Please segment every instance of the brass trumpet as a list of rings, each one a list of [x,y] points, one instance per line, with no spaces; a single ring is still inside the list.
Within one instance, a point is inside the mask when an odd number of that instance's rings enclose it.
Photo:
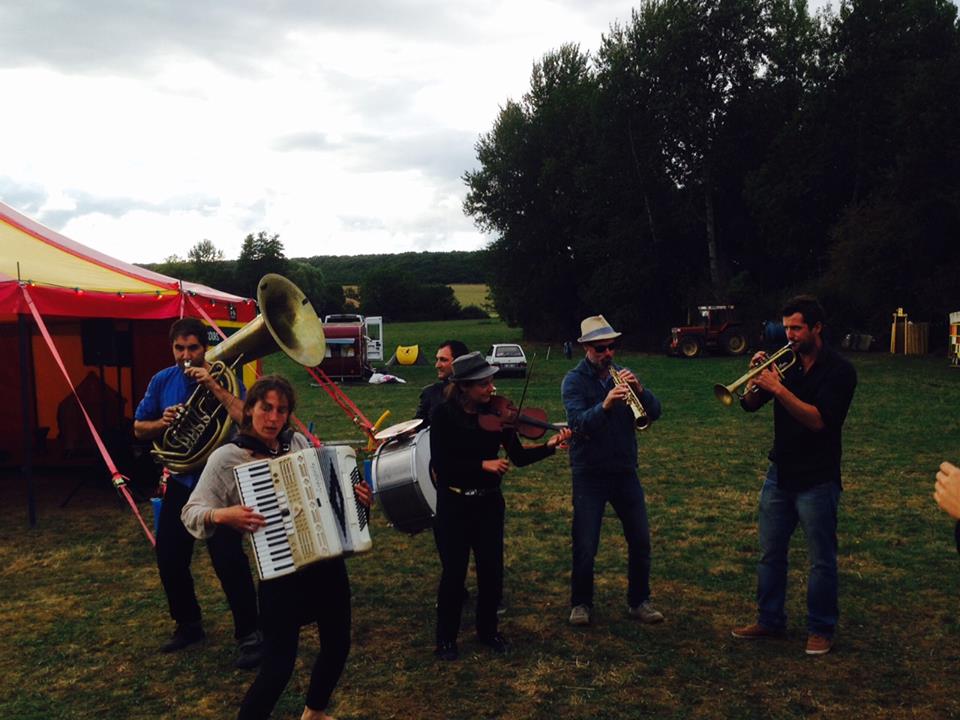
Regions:
[[[645,410],[639,398],[631,386],[622,377],[619,371],[611,367],[610,374],[615,385],[622,385],[626,386],[628,393],[625,401],[630,408],[634,416],[636,429],[640,431],[646,430],[650,425],[650,419]]]
[[[753,365],[749,371],[729,385],[715,384],[714,389],[715,397],[726,406],[732,405],[736,399],[743,397],[746,393],[739,390],[761,373],[772,366],[783,379],[785,373],[797,361],[796,353],[789,342],[788,344],[771,355],[765,360]],[[749,392],[754,392],[759,388],[753,387]]]

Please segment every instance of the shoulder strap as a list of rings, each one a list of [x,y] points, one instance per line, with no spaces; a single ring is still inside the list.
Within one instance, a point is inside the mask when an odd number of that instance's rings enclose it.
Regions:
[[[242,432],[235,435],[230,441],[237,446],[246,449],[250,450],[257,454],[269,457],[276,457],[285,454],[289,452],[294,432],[293,428],[288,427],[282,431],[278,437],[279,445],[277,449],[273,450],[267,447],[260,439],[248,434]]]

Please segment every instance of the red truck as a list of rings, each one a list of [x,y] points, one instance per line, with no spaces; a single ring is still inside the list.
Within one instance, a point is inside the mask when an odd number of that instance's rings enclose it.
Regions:
[[[327,315],[322,323],[326,342],[326,355],[320,367],[332,378],[347,379],[364,379],[373,372],[372,361],[382,361],[382,317],[366,317],[356,314]]]
[[[669,354],[689,358],[699,357],[705,350],[719,350],[731,355],[741,355],[748,351],[748,342],[742,323],[734,319],[734,305],[708,305],[697,307],[702,319],[702,324],[677,327],[672,328],[668,350]]]

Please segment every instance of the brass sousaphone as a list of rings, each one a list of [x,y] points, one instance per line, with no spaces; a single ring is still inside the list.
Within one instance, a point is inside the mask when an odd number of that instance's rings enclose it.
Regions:
[[[236,374],[238,366],[281,351],[296,362],[307,367],[319,365],[324,358],[326,346],[322,325],[309,300],[297,286],[283,276],[271,273],[264,276],[258,283],[257,298],[260,314],[225,340],[208,351],[205,356],[210,365],[209,373],[231,394],[238,395],[239,385]],[[151,454],[172,473],[181,474],[195,471],[204,464],[211,453],[229,437],[233,423],[225,408],[208,389],[200,384],[194,391],[174,421],[154,444]]]

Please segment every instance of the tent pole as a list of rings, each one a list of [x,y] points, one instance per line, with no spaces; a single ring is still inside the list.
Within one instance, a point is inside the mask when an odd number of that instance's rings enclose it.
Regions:
[[[26,482],[28,501],[28,518],[30,527],[35,527],[37,523],[36,514],[36,505],[33,466],[33,447],[34,425],[31,410],[31,405],[30,391],[33,386],[32,377],[33,373],[29,349],[30,341],[30,330],[27,318],[24,314],[18,314],[19,346],[19,356],[21,371],[21,395],[23,426],[23,463],[21,467],[22,474]]]

